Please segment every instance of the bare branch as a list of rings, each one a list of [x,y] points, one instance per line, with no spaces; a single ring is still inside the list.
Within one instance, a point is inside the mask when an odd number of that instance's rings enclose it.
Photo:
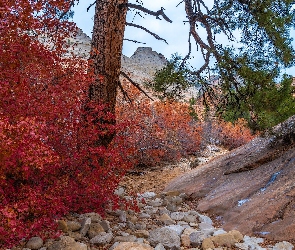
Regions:
[[[91,7],[96,4],[96,1],[94,2],[87,7],[87,13]]]
[[[163,19],[170,23],[172,23],[172,20],[168,18],[168,16],[164,13],[164,9],[163,7],[159,10],[155,12],[148,9],[142,6],[137,4],[128,3],[124,5],[128,8],[131,8],[136,9],[153,16],[156,16],[156,18],[161,20],[159,16],[162,16]]]
[[[147,43],[136,41],[137,40],[128,39],[123,39],[123,40],[132,42],[136,43],[145,44]]]
[[[134,86],[146,96],[153,101],[154,101],[139,85],[139,84],[133,81],[125,72],[121,71],[120,70],[120,74],[124,77]]]
[[[135,24],[126,22],[126,25],[129,26],[130,26],[142,29],[143,30],[155,37],[157,40],[161,40],[165,42],[167,44],[168,44],[167,41],[156,34],[152,32],[146,28],[140,25]]]

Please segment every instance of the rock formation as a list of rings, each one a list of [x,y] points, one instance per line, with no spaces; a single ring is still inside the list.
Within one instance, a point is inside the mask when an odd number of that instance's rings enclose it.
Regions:
[[[135,81],[139,83],[143,83],[144,81],[151,80],[156,71],[164,67],[167,62],[166,58],[161,54],[154,51],[149,47],[139,47],[130,58],[124,55],[123,54],[121,58],[122,70],[131,77]],[[82,30],[79,30],[76,36],[66,39],[69,46],[69,56],[72,51],[76,55],[77,55],[85,59],[89,58],[89,54],[91,46],[91,38],[86,35]]]
[[[217,219],[221,222],[224,229],[229,230],[235,229],[244,234],[262,236],[272,240],[295,240],[295,184],[294,180],[295,174],[295,115],[283,123],[275,127],[272,133],[264,137],[258,137],[249,143],[226,154],[214,159],[207,164],[200,167],[175,179],[166,187],[165,191],[177,190],[188,194],[195,199],[199,199],[197,209],[203,212],[208,212],[215,215]]]

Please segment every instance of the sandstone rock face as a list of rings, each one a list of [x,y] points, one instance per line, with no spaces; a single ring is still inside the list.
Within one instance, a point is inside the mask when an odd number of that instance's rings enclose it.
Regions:
[[[273,240],[291,240],[295,239],[295,186],[294,178],[295,174],[295,116],[290,118],[285,122],[277,126],[273,129],[273,133],[265,137],[259,137],[247,144],[222,156],[216,158],[205,165],[199,167],[175,179],[166,187],[165,191],[170,191],[177,190],[189,194],[192,198],[196,198],[200,199],[198,203],[197,210],[204,211],[217,215],[225,230],[237,229],[244,234],[260,236]]]

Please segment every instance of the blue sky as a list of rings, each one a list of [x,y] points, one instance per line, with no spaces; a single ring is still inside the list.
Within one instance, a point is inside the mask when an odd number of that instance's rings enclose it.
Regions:
[[[162,54],[169,59],[173,53],[177,53],[184,56],[188,53],[188,25],[184,25],[185,13],[183,3],[176,7],[179,4],[180,0],[142,0],[144,6],[151,10],[156,11],[163,7],[165,8],[165,12],[169,18],[173,21],[173,23],[169,23],[164,20],[159,20],[152,16],[147,15],[143,18],[133,12],[129,12],[127,16],[127,21],[136,23],[145,27],[165,39],[168,43],[168,45],[162,41],[159,41],[144,31],[131,27],[126,26],[125,34],[125,38],[135,40],[146,43],[147,44],[140,44],[127,41],[124,41],[123,48],[123,54],[130,57],[133,54],[137,47],[152,47],[152,49]],[[90,38],[93,25],[94,6],[87,12],[86,10],[89,5],[95,1],[93,0],[80,0],[80,3],[74,7],[74,13],[75,12],[73,20]],[[193,67],[200,67],[203,63],[202,56],[196,52],[194,59],[190,60]],[[295,67],[286,70],[287,73],[295,76]],[[227,43],[226,37],[219,37],[220,41],[223,43]],[[199,30],[202,37],[206,34],[203,30]],[[213,0],[207,0],[210,6],[213,2]],[[195,46],[192,50],[196,51]],[[291,33],[295,36],[295,32]]]

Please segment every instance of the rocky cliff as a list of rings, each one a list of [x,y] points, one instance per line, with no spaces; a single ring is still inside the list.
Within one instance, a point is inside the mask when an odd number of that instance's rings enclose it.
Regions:
[[[133,80],[137,82],[142,83],[147,80],[151,80],[156,71],[164,67],[167,62],[166,58],[161,54],[154,51],[149,47],[139,47],[134,53],[131,57],[129,57],[122,55],[121,59],[122,71],[131,76]],[[74,51],[74,54],[86,59],[88,58],[91,46],[91,38],[86,35],[82,30],[79,30],[78,34],[74,37],[67,39],[68,45],[70,45],[69,53]]]

